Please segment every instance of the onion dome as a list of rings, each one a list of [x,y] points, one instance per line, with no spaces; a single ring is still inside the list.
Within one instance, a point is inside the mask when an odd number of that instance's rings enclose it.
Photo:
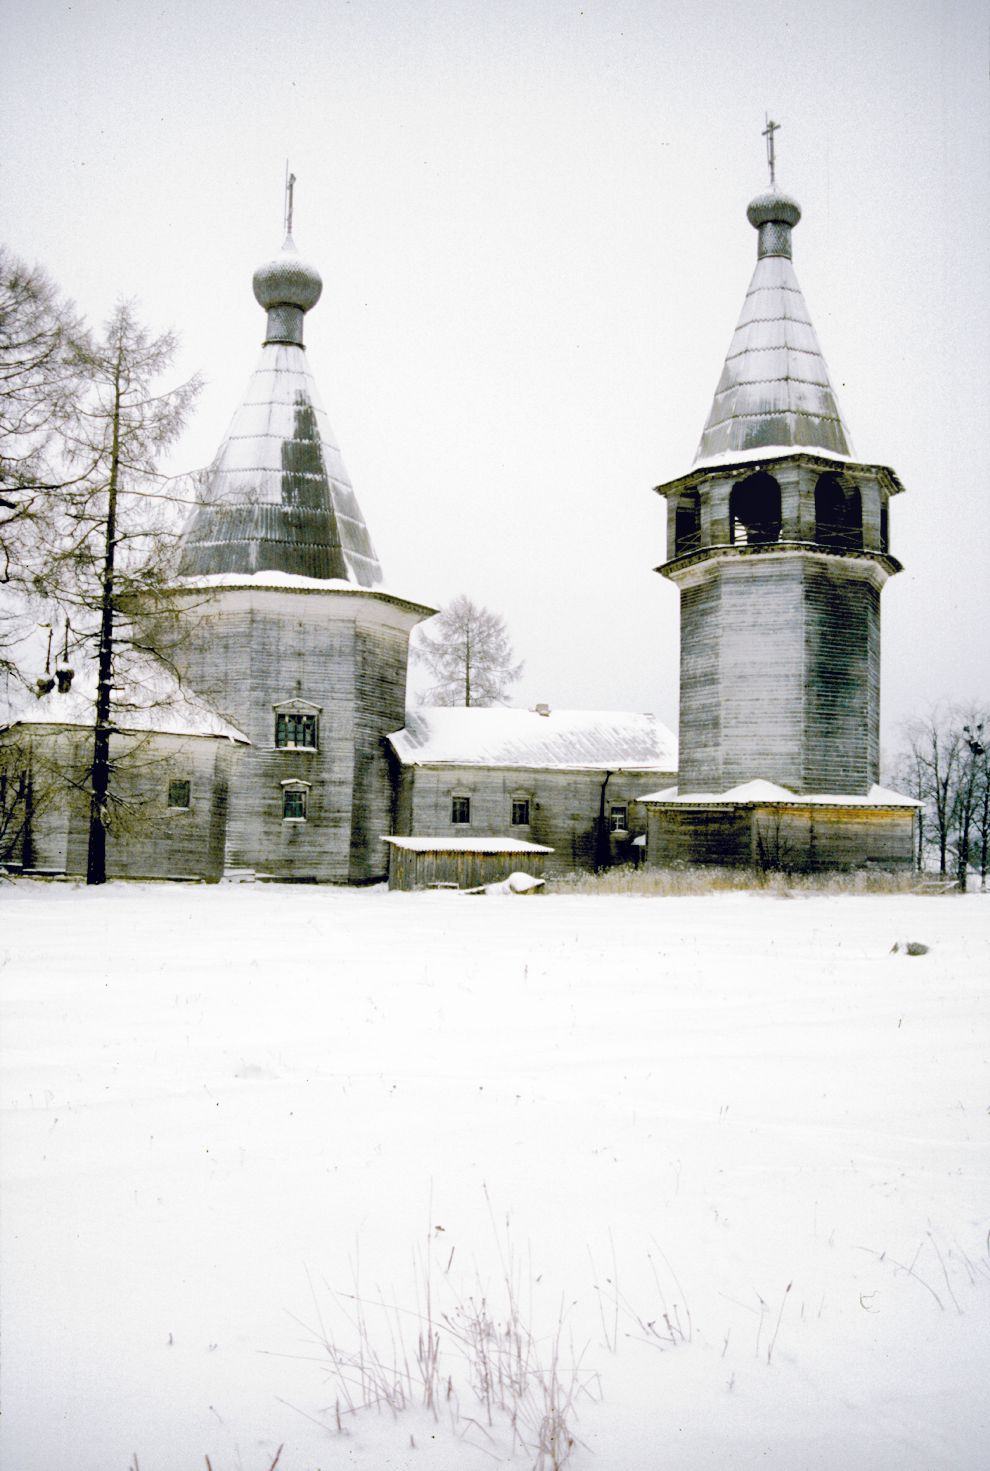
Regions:
[[[286,573],[318,580],[342,580],[367,588],[381,582],[381,570],[339,448],[308,365],[303,340],[303,317],[319,300],[323,284],[319,272],[300,257],[289,234],[280,253],[253,274],[254,296],[269,315],[261,357],[207,476],[203,502],[194,513],[183,534],[179,575],[191,579],[230,574],[252,576],[268,572]]]
[[[317,304],[322,293],[322,278],[315,268],[299,256],[291,234],[287,234],[281,252],[256,270],[252,279],[255,298],[268,314],[265,342],[303,343],[303,315]]]
[[[750,203],[747,209],[747,217],[751,225],[759,231],[758,256],[781,255],[791,258],[790,230],[801,220],[801,209],[796,200],[773,187],[768,191],[757,195]]]
[[[319,300],[322,292],[322,279],[317,269],[300,257],[291,235],[287,235],[280,253],[255,271],[253,279],[253,288],[256,299],[265,310],[282,305],[296,306],[304,312],[311,310]]]
[[[816,449],[833,456],[851,457],[852,449],[811,319],[792,265],[791,231],[801,218],[801,207],[792,197],[773,187],[751,200],[746,216],[758,233],[758,258],[695,459],[695,465],[724,462],[756,452],[777,453]]]

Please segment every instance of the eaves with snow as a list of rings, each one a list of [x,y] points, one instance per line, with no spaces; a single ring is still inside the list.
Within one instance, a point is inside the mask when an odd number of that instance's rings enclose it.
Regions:
[[[677,769],[677,741],[672,731],[650,713],[562,710],[541,711],[499,707],[422,707],[407,712],[406,727],[387,737],[402,765],[452,765],[478,767],[510,767],[569,770],[631,770],[673,774]]]
[[[816,793],[797,794],[787,788],[763,779],[756,779],[721,792],[693,792],[679,793],[675,786],[641,796],[636,800],[647,804],[693,806],[757,805],[790,806],[828,806],[895,808],[916,808],[922,806],[920,802],[875,784],[863,795]]]

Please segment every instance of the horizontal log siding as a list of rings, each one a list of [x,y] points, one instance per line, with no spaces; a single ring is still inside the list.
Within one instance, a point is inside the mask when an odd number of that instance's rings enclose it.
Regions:
[[[864,795],[879,776],[880,595],[869,562],[835,559],[812,553],[715,558],[681,590],[680,791],[719,792],[759,777],[795,791]]]
[[[227,794],[231,764],[241,753],[224,740],[159,734],[145,737],[114,736],[111,740],[111,791],[113,820],[107,838],[107,875],[111,878],[220,878],[223,868]],[[60,773],[51,801],[38,804],[31,832],[34,870],[84,876],[88,865],[89,799],[80,786],[92,757],[92,733],[74,730],[53,732],[42,730],[31,734],[35,770]],[[188,810],[168,809],[169,781],[189,780],[190,802]]]
[[[721,580],[714,571],[705,581],[683,588],[680,601],[680,689],[679,716],[680,788],[685,791],[720,790],[725,786],[722,776],[720,661],[720,619]]]
[[[356,884],[385,878],[388,868],[387,846],[380,841],[383,834],[391,833],[393,799],[385,736],[404,725],[408,647],[408,632],[390,627],[357,627],[355,651],[356,669],[353,764],[353,814],[348,879]]]
[[[879,775],[880,591],[861,576],[856,563],[831,563],[809,558],[804,568],[805,612],[806,704],[801,791],[866,794]]]
[[[760,776],[795,791],[800,789],[804,698],[803,576],[801,558],[746,557],[720,564],[721,595],[717,636],[721,645],[721,787],[721,791]],[[681,790],[693,790],[684,782]]]
[[[409,766],[404,769],[397,808],[397,834],[404,835],[438,836],[442,835],[515,837],[555,849],[547,858],[546,871],[551,875],[594,867],[602,784],[605,772],[561,772],[542,769],[445,766]],[[673,783],[675,773],[620,773],[612,774],[606,787],[606,823],[610,804],[625,803],[629,808],[629,838],[608,838],[608,862],[632,861],[631,836],[646,833],[646,809],[637,804],[636,797]],[[471,821],[469,825],[451,823],[451,800],[454,793],[471,797]],[[512,796],[528,796],[531,805],[529,826],[511,825]],[[527,858],[515,866],[527,868]]]
[[[388,603],[260,590],[224,593],[198,612],[195,633],[182,656],[184,678],[253,741],[244,753],[229,801],[227,867],[252,869],[280,879],[345,883],[384,878],[388,861],[379,839],[391,826],[391,798],[385,747],[385,735],[403,724],[408,635],[418,617]],[[274,746],[276,704],[298,698],[320,707],[318,751],[279,749]],[[307,782],[307,821],[285,821],[281,815],[284,780]]]
[[[654,808],[650,812],[648,864],[660,867],[683,864],[767,867],[793,871],[852,870],[868,864],[891,869],[910,868],[913,862],[913,812],[847,807],[774,808],[741,806],[733,809]]]
[[[684,865],[719,865],[734,866],[747,865],[751,860],[751,815],[743,809],[724,811],[705,809],[651,809],[649,816],[647,857],[650,866],[665,867]]]

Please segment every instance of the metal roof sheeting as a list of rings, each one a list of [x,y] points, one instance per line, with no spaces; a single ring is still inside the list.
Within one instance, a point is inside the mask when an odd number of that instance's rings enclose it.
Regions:
[[[301,345],[268,342],[263,348],[260,360],[208,474],[203,504],[193,515],[183,537],[180,577],[273,570],[322,579],[336,578],[369,588],[382,580],[381,569],[342,458]]]
[[[675,735],[653,715],[627,712],[552,710],[547,716],[532,710],[476,707],[464,708],[423,707],[407,712],[406,727],[388,738],[402,764],[436,764],[563,769],[677,771],[677,752]]]
[[[805,301],[789,256],[790,224],[782,223],[775,227],[787,235],[787,253],[761,254],[752,277],[695,458],[695,466],[715,463],[742,452],[775,448],[815,449],[848,458],[853,452]]]

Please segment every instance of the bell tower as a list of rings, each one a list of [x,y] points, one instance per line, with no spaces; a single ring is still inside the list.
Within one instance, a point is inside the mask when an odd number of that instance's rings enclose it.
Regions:
[[[676,802],[682,807],[693,796],[728,801],[734,790],[752,783],[781,790],[783,799],[808,798],[824,813],[829,798],[873,800],[879,769],[880,593],[900,565],[890,552],[889,500],[903,488],[891,468],[857,460],[793,266],[792,234],[801,217],[800,206],[774,182],[773,125],[767,123],[772,185],[750,202],[746,216],[757,233],[757,261],[692,467],[686,475],[656,488],[667,501],[667,559],[658,569],[680,592],[680,770]]]

